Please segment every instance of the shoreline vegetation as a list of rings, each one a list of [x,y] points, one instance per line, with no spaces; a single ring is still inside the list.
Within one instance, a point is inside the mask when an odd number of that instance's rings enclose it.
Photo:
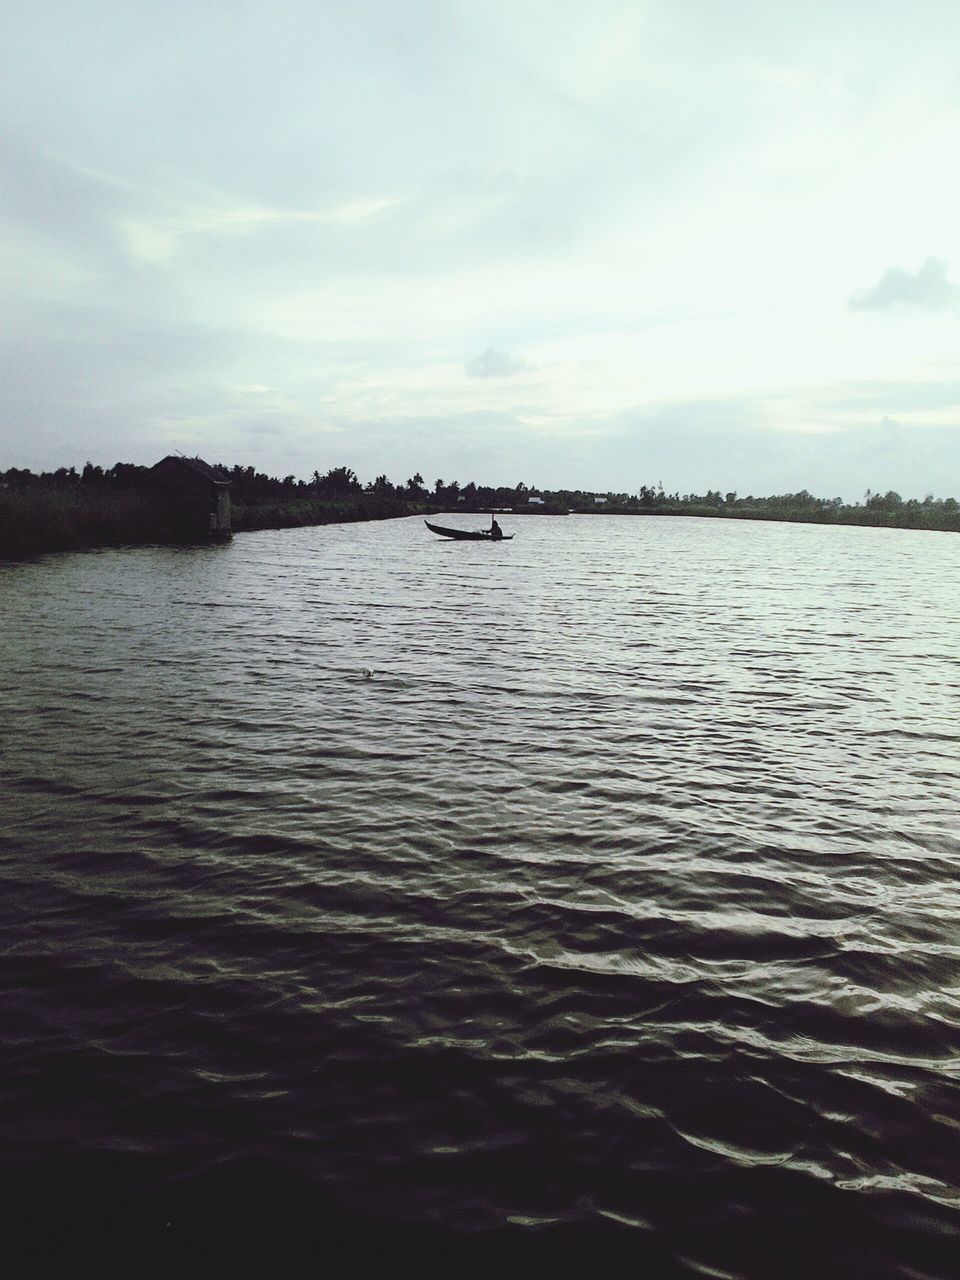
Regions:
[[[882,494],[866,493],[862,503],[844,504],[840,498],[818,499],[806,491],[769,497],[740,496],[735,492],[680,495],[644,485],[635,494],[540,489],[523,485],[492,487],[437,480],[430,489],[418,472],[404,484],[393,484],[384,474],[364,485],[348,467],[338,467],[305,481],[288,476],[278,480],[249,467],[217,465],[231,483],[232,523],[234,532],[459,512],[482,514],[495,510],[527,516],[575,513],[723,518],[960,532],[960,504],[952,498],[907,499],[892,491]],[[169,507],[151,484],[148,467],[119,462],[107,470],[89,463],[79,472],[73,467],[38,474],[15,468],[0,473],[0,557],[14,559],[50,551],[177,541]]]

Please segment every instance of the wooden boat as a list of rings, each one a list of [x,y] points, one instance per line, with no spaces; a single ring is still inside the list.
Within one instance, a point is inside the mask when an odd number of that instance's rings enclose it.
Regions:
[[[515,535],[501,535],[501,538],[494,539],[489,531],[474,531],[449,528],[433,524],[425,519],[424,523],[431,531],[441,536],[457,540],[486,541],[493,541],[510,540]]]

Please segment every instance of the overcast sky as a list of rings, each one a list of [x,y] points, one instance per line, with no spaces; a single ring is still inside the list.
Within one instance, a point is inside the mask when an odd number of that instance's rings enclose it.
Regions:
[[[867,489],[960,496],[960,12],[956,0],[356,0],[0,0],[0,260],[2,264],[0,467],[153,461],[174,450],[283,475],[350,465],[366,480],[378,475],[622,491],[661,481],[669,491],[811,492],[857,500]]]

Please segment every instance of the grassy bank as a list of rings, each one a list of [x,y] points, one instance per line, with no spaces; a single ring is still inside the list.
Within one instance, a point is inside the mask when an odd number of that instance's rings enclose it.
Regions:
[[[104,546],[137,545],[179,542],[174,512],[156,495],[143,489],[117,490],[76,485],[65,489],[38,487],[0,490],[0,558],[15,559],[48,552]],[[361,496],[341,499],[304,499],[232,504],[232,524],[235,531],[284,528],[389,518],[417,513],[420,505]]]
[[[134,490],[123,491],[89,490],[77,487],[69,489],[36,488],[0,491],[0,556],[12,559],[49,551],[77,549],[101,545],[139,544],[169,541],[174,536],[169,512],[153,495]]]
[[[432,510],[429,506],[389,500],[383,501],[363,495],[339,499],[295,499],[287,501],[269,501],[264,503],[236,502],[232,505],[232,523],[235,531],[285,528],[395,518]]]
[[[739,498],[736,494],[678,495],[643,487],[638,495],[543,491],[531,506],[526,487],[492,489],[437,482],[433,493],[422,486],[419,474],[404,486],[393,486],[384,476],[363,487],[350,470],[341,467],[310,483],[273,479],[247,468],[222,469],[232,483],[232,526],[235,531],[275,529],[435,514],[454,510],[482,521],[489,509],[512,510],[518,515],[546,515],[568,511],[602,517],[606,515],[657,516],[792,522],[960,532],[960,505],[953,499],[902,500],[896,493],[868,495],[864,504],[845,505],[838,499],[818,499],[806,492],[763,498]],[[0,478],[0,557],[13,559],[46,552],[100,546],[179,542],[176,513],[148,483],[145,468],[119,463],[107,473],[88,464],[81,476],[71,470],[36,477],[27,472],[8,472]]]
[[[715,519],[802,523],[955,532],[960,532],[960,512],[921,504],[905,504],[893,509],[872,508],[868,506],[792,507],[751,506],[747,504],[715,506],[706,504],[666,502],[650,508],[610,505],[599,508],[591,514],[604,515],[623,515],[693,517]]]

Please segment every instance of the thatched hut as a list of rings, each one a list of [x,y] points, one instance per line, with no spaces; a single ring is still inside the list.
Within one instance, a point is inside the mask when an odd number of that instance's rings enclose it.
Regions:
[[[169,454],[150,469],[148,475],[169,506],[172,524],[179,536],[191,541],[224,540],[231,538],[230,481],[226,475],[200,459]]]

